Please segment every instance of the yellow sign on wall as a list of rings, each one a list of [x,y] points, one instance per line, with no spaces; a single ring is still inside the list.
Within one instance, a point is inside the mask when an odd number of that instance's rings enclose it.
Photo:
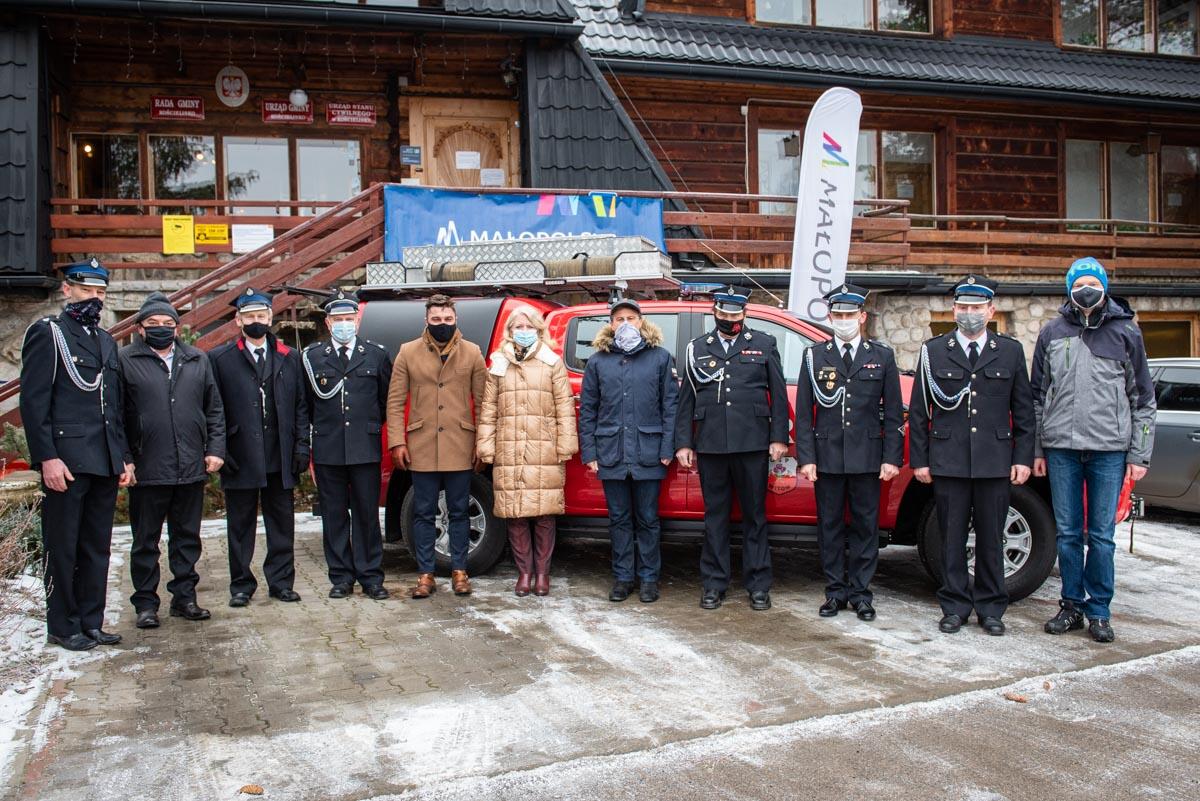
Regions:
[[[229,226],[225,224],[198,223],[194,225],[194,240],[196,244],[217,245],[228,245],[230,241],[229,238]]]
[[[163,215],[162,224],[163,254],[195,254],[195,247],[193,225],[193,217],[189,215]]]

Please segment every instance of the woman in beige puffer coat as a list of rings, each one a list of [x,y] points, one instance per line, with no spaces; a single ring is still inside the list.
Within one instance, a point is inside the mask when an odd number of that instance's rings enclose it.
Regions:
[[[507,520],[510,545],[518,569],[517,596],[549,593],[549,571],[556,530],[556,515],[564,513],[565,464],[578,450],[574,402],[565,366],[546,333],[544,318],[532,307],[521,307],[511,314],[506,324],[506,335],[499,349],[492,354],[478,425],[477,446],[479,458],[493,465],[494,514]]]

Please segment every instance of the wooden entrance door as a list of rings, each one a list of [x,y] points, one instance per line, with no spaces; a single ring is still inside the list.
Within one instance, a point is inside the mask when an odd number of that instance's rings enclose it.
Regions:
[[[461,187],[520,186],[518,110],[516,102],[486,100],[413,98],[410,102],[410,142],[421,147],[422,163],[421,183],[425,185]]]

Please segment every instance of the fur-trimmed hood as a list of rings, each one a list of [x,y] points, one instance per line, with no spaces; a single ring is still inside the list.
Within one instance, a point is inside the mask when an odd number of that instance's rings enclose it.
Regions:
[[[661,329],[648,319],[643,319],[641,332],[647,347],[661,346],[663,342],[663,334]],[[615,330],[611,324],[607,324],[598,332],[591,345],[599,351],[611,352],[615,334]]]

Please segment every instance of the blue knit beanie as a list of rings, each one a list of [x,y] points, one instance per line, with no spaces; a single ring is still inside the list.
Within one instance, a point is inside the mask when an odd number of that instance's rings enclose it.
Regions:
[[[1104,266],[1096,259],[1092,257],[1085,257],[1075,261],[1066,273],[1066,290],[1069,295],[1075,283],[1080,277],[1090,275],[1099,279],[1106,294],[1108,290],[1108,277]]]

